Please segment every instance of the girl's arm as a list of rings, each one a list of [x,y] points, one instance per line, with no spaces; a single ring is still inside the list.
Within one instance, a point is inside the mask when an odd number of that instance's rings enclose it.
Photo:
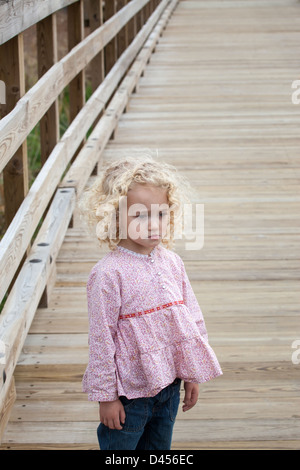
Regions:
[[[186,272],[184,264],[181,258],[179,258],[181,263],[182,283],[182,288],[184,304],[187,306],[190,312],[194,317],[198,326],[201,336],[208,342],[208,335],[203,315],[200,307],[192,287]]]
[[[87,284],[87,292],[89,323],[89,361],[86,373],[86,390],[90,400],[97,401],[113,401],[118,399],[117,391],[115,358],[115,351],[114,336],[116,332],[120,306],[120,296],[119,287],[111,275],[99,269],[93,269]]]

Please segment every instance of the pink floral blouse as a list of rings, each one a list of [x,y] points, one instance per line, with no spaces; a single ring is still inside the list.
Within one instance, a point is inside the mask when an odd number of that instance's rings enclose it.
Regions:
[[[152,397],[179,377],[187,382],[201,383],[223,374],[214,352],[208,343],[208,337],[202,313],[186,273],[183,261],[179,255],[158,244],[149,255],[143,255],[119,246],[101,259],[92,269],[87,285],[87,290],[89,321],[89,362],[83,378],[83,391],[88,393],[88,399],[95,401],[114,401],[120,396],[125,396],[129,399],[141,397]]]

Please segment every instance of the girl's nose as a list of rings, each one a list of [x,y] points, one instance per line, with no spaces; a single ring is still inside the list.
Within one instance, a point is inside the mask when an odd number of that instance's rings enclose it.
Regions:
[[[149,228],[151,231],[151,232],[155,233],[156,229],[158,232],[159,226],[159,220],[158,216],[151,216],[153,217],[149,217]]]

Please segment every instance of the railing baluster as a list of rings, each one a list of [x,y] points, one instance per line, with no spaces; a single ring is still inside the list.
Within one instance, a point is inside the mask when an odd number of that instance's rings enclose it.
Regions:
[[[84,39],[84,4],[83,0],[79,0],[78,2],[74,3],[68,7],[68,47],[69,51]],[[84,105],[85,101],[85,71],[84,69],[69,83],[70,109],[70,121],[71,123],[80,110]]]
[[[117,59],[117,37],[115,36],[107,45],[104,50],[105,62],[105,74],[106,76],[115,63]],[[106,22],[109,18],[110,18],[116,14],[117,10],[116,0],[105,1],[104,17]]]
[[[104,78],[104,54],[102,50],[90,63],[90,67],[91,83],[92,91],[95,91],[97,87],[101,84]],[[90,31],[91,33],[96,29],[103,24],[103,0],[89,0],[89,19]]]
[[[125,51],[128,46],[128,24],[126,24],[122,29],[118,35],[117,38],[117,46],[118,56],[119,58],[124,51]],[[119,10],[123,8],[128,2],[128,0],[118,0],[117,3],[117,10]]]
[[[23,34],[21,33],[0,46],[0,56],[1,78],[4,82],[6,86],[6,104],[1,106],[1,118],[10,112],[15,106],[18,101],[25,93],[24,53],[23,40]],[[6,166],[3,172],[5,207],[5,216],[6,228],[10,224],[23,200],[28,192],[29,185],[27,153],[27,143],[26,139],[19,148]]]
[[[56,14],[52,14],[38,23],[37,24],[37,38],[38,72],[38,78],[42,77],[57,61],[57,35]],[[57,98],[53,104],[46,113],[40,122],[41,163],[42,165],[44,164],[51,152],[59,140],[59,116],[58,101]]]

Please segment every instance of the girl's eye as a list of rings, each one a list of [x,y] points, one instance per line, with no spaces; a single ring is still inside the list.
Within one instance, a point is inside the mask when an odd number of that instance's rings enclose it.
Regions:
[[[146,218],[149,216],[146,214],[136,214],[136,217],[141,218]],[[159,217],[163,217],[167,215],[167,213],[165,212],[160,212],[159,215]]]

